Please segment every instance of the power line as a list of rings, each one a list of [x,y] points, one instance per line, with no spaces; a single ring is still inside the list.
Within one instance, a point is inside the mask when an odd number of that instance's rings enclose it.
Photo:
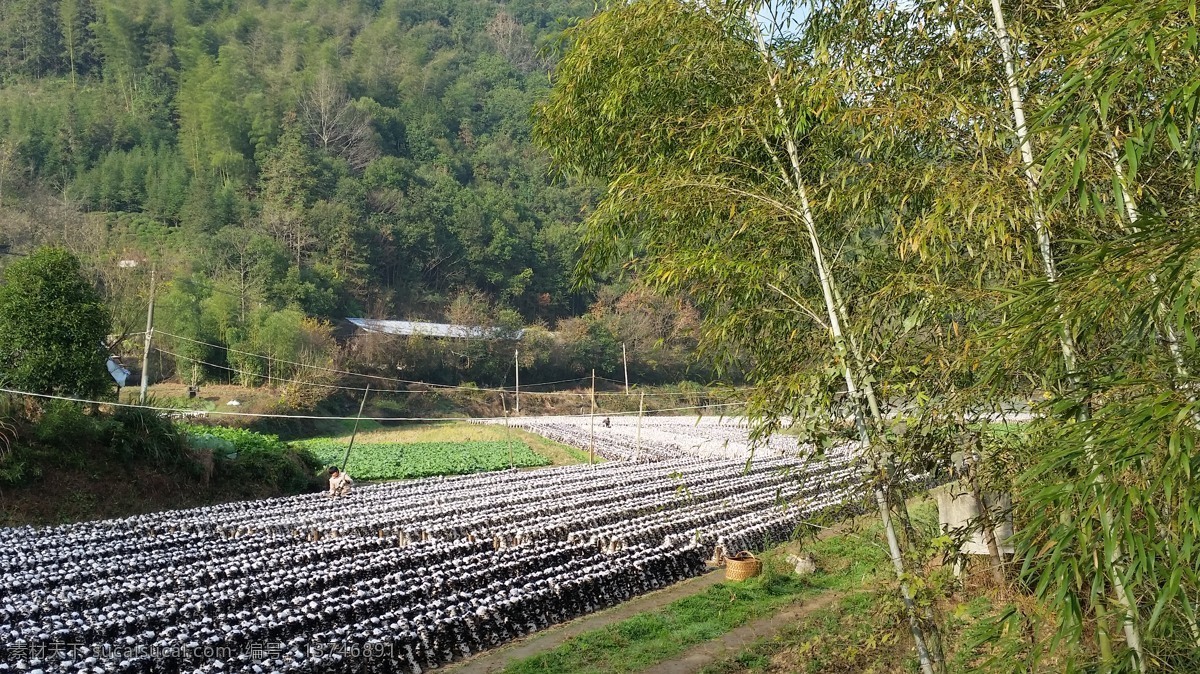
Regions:
[[[186,361],[230,372],[276,382],[336,390],[342,390],[362,392],[368,389],[361,387],[306,381],[254,372],[219,364],[180,354],[155,345],[154,350],[180,361]],[[583,397],[591,395],[587,392],[565,391],[547,392],[541,391],[529,391],[524,395],[549,397],[556,396],[568,396]],[[415,395],[432,393],[428,390],[382,389],[370,389],[379,394],[386,394],[390,393]],[[477,391],[495,391],[501,393],[512,393],[510,388],[490,389],[475,389],[468,387],[461,387],[456,390]],[[623,393],[607,392],[597,392],[597,396],[625,397]],[[666,393],[648,393],[652,396],[676,396],[682,394]],[[545,385],[574,381],[578,379],[541,383]]]
[[[587,379],[586,377],[579,377],[575,378],[544,382],[522,385],[522,388],[525,388],[539,386],[544,386],[583,381]],[[500,388],[507,391],[516,389],[514,387],[509,387],[505,386]]]
[[[156,334],[183,340],[189,342],[265,360],[354,377],[362,377],[439,389],[485,392],[512,393],[515,387],[476,387],[433,383],[352,372],[333,368],[287,360],[181,336],[160,330],[155,330]],[[155,347],[164,353],[213,367],[246,374],[267,379],[280,379],[203,361],[199,359],[180,355]],[[281,379],[281,381],[346,390],[363,391],[365,387],[359,387],[309,383],[296,380]],[[528,395],[539,395],[543,396],[564,395],[583,397],[590,393],[566,391],[546,392],[529,391]],[[577,378],[528,384],[522,388],[560,384],[587,380],[586,376]],[[651,392],[644,395],[656,397],[674,397],[690,394],[686,392]],[[619,392],[596,392],[597,396],[615,397],[626,395]],[[427,391],[412,391],[393,389],[394,393],[424,393]],[[597,378],[616,383],[621,383],[598,376]],[[739,388],[735,391],[748,390],[747,388]],[[380,392],[385,390],[375,389]]]
[[[300,419],[315,420],[353,420],[359,417],[348,416],[300,415],[204,410],[141,405],[108,401],[101,401],[49,394],[36,393],[5,388],[0,387],[0,392],[31,397],[114,407],[145,409],[154,411],[192,415],[211,415],[262,418]],[[361,417],[361,419],[379,422],[436,422],[459,421],[502,421],[504,417]],[[656,413],[732,407],[746,404],[742,402],[681,407],[657,410]],[[559,418],[586,418],[589,414],[560,414],[551,416]],[[639,414],[635,412],[606,412],[605,416],[626,416]]]
[[[240,374],[276,381],[306,386],[344,390],[366,391],[364,387],[345,386],[283,378],[249,371],[209,362],[192,357],[178,354],[160,347],[152,347],[157,351],[179,360],[188,361],[209,367],[220,369]],[[427,391],[396,390],[395,393],[418,394],[427,393]],[[378,392],[383,392],[383,389],[374,389]]]

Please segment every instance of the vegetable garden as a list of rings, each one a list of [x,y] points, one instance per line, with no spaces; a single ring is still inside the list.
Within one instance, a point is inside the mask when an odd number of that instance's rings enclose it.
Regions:
[[[355,479],[370,480],[402,479],[442,475],[459,475],[505,469],[511,467],[533,467],[550,465],[550,460],[536,453],[522,442],[473,441],[469,442],[375,443],[355,444],[346,469]],[[296,443],[311,450],[326,465],[340,465],[346,450],[345,440],[318,439]]]

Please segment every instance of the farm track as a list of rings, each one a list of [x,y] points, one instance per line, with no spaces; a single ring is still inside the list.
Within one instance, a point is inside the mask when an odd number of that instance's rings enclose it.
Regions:
[[[845,594],[834,591],[825,591],[814,597],[800,600],[776,613],[745,624],[713,640],[698,645],[677,658],[673,658],[643,670],[641,674],[695,674],[707,666],[733,655],[761,640],[772,637],[789,626],[820,610],[828,607],[842,598]]]

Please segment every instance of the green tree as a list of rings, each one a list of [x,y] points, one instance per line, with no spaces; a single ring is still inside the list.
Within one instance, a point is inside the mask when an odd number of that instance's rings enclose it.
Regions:
[[[60,65],[62,35],[59,29],[57,13],[59,8],[55,2],[32,0],[7,0],[0,4],[0,66],[10,71],[37,78],[56,74]]]
[[[279,142],[264,159],[260,179],[261,184],[262,224],[265,231],[292,252],[297,266],[302,263],[303,257],[316,240],[307,212],[314,196],[317,180],[312,154],[304,141],[302,128],[293,115],[289,115]]]
[[[95,7],[90,0],[62,0],[59,9],[60,27],[65,60],[72,87],[76,84],[76,76],[87,76],[98,64],[96,40],[91,25],[96,19]]]
[[[1022,574],[1040,598],[1054,606],[1059,641],[1075,647],[1065,656],[1080,667],[1195,670],[1198,640],[1194,543],[1197,526],[1194,484],[1197,411],[1195,391],[1195,209],[1198,180],[1194,171],[1197,43],[1190,3],[1068,3],[1044,13],[1016,3],[973,4],[920,2],[910,7],[853,0],[829,3],[815,16],[814,57],[826,80],[847,88],[839,99],[864,103],[846,106],[841,132],[860,139],[853,161],[863,168],[844,181],[870,212],[897,214],[899,249],[918,255],[926,270],[909,281],[954,279],[961,299],[971,276],[985,298],[987,285],[1007,287],[1008,304],[960,323],[982,349],[963,348],[976,374],[962,397],[971,405],[995,396],[1015,396],[1013,380],[1026,380],[1046,393],[1024,439],[1008,444],[990,463],[1009,466],[1002,488],[1014,490]],[[941,298],[907,316],[895,344],[901,348],[928,325]]]
[[[0,290],[0,378],[6,386],[30,392],[95,397],[107,391],[113,384],[105,368],[104,341],[108,333],[110,317],[97,292],[83,275],[79,260],[63,248],[42,248],[7,267]]]
[[[239,321],[260,298],[278,307],[293,301],[331,315],[346,315],[370,304],[381,315],[435,315],[444,311],[457,288],[477,289],[521,312],[525,319],[555,320],[585,310],[587,294],[570,289],[579,222],[596,188],[549,175],[547,157],[530,144],[529,106],[547,89],[540,72],[550,59],[535,55],[571,20],[593,12],[593,2],[569,0],[535,10],[475,0],[460,2],[276,3],[133,0],[129,2],[0,0],[0,207],[20,212],[3,223],[47,221],[37,205],[47,200],[79,206],[98,222],[114,213],[138,214],[177,227],[169,245],[217,284],[226,270],[209,256],[210,237],[229,227],[254,228],[281,243],[299,272],[263,277],[253,303],[238,302]],[[87,249],[85,267],[127,252],[121,236],[108,236]],[[57,237],[63,228],[49,221],[36,227],[43,238]],[[285,129],[287,110],[296,115]]]

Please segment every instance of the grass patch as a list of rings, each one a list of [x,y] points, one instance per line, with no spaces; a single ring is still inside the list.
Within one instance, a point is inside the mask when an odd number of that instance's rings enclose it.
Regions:
[[[830,573],[830,587],[849,591],[839,602],[810,614],[781,631],[701,670],[701,674],[780,674],[798,672],[817,674],[919,672],[906,615],[882,545],[854,543],[855,532],[820,541],[811,547],[826,564],[841,564],[841,570]],[[990,586],[990,574],[980,565],[958,585],[949,581],[947,567],[928,569],[926,582],[945,583],[943,591],[936,592],[935,609],[944,644],[947,670],[954,674],[1015,674],[1019,672],[1056,672],[1068,669],[1065,660],[1076,645],[1059,645],[1060,652],[1045,651],[1047,611],[1028,596]],[[910,515],[918,534],[936,525],[936,505],[927,499],[910,506]],[[865,532],[872,541],[879,540],[879,526],[876,522]]]
[[[786,628],[773,637],[759,641],[736,655],[701,669],[701,674],[731,674],[777,672],[802,672],[809,674],[864,672],[869,673],[915,672],[919,670],[915,658],[908,653],[911,649],[905,640],[903,614],[884,595],[860,591],[847,596],[831,606],[812,612],[797,624]]]
[[[759,577],[742,582],[716,584],[701,593],[674,602],[658,611],[643,613],[573,638],[551,651],[512,663],[503,671],[512,674],[633,672],[677,655],[689,647],[717,637],[751,620],[771,613],[780,607],[793,602],[811,588],[804,580],[782,572],[780,561],[768,559],[767,571]]]
[[[336,437],[348,437],[354,430],[356,421],[352,419],[330,419],[317,422],[317,431],[321,436]],[[358,421],[358,432],[362,434],[383,429],[383,425],[373,419],[363,418]]]
[[[919,672],[919,665],[909,636],[906,615],[893,587],[876,582],[869,590],[852,593],[833,605],[815,612],[770,638],[763,639],[735,655],[702,669],[700,674],[817,674]],[[968,598],[952,597],[938,604],[949,672],[956,674],[1012,674],[1033,672],[1057,672],[1066,669],[1061,659],[1044,652],[1036,665],[1030,659],[1037,640],[1027,616],[1030,606],[1016,611],[1017,605],[986,594]]]

